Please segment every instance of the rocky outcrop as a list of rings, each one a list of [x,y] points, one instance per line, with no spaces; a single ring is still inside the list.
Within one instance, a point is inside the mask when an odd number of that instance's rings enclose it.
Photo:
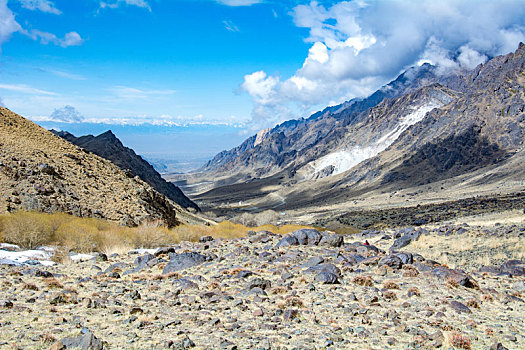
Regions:
[[[159,173],[145,160],[131,149],[124,146],[120,140],[110,131],[104,133],[97,136],[90,135],[77,137],[70,133],[63,131],[52,131],[57,135],[65,139],[70,142],[112,162],[132,176],[137,176],[169,199],[185,208],[191,208],[195,210],[199,210],[198,206],[184,195],[184,193],[174,184],[163,179]]]
[[[180,221],[176,212],[183,213],[183,209],[155,190],[139,178],[128,175],[111,162],[70,143],[5,108],[0,108],[0,212],[11,212],[19,210],[30,210],[48,212],[66,212],[77,216],[102,218],[119,222],[125,225],[133,226],[149,220],[159,220],[170,226],[178,225]]]

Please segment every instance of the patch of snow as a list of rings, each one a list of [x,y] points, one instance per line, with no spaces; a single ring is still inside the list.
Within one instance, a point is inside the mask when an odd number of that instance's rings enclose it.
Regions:
[[[69,256],[70,260],[71,260],[75,262],[79,261],[80,262],[87,261],[92,259],[96,256],[95,255],[87,254],[77,254]]]
[[[43,250],[35,250],[15,251],[17,252],[10,251],[0,250],[0,260],[11,260],[23,264],[31,264],[39,263],[45,266],[51,266],[55,264],[55,263],[49,260],[51,258],[51,254]]]
[[[408,114],[400,119],[399,123],[371,145],[335,151],[310,163],[314,170],[312,177],[319,173],[328,167],[333,166],[334,169],[331,175],[336,175],[344,172],[352,168],[365,160],[373,157],[386,149],[400,137],[402,133],[411,126],[424,119],[425,115],[432,110],[443,105],[440,101],[432,100],[425,105],[413,108],[413,112]]]
[[[9,250],[13,251],[21,249],[20,248],[18,245],[5,243],[0,243],[0,250]]]
[[[141,254],[139,255],[148,254],[153,254],[158,250],[156,249],[149,249],[139,248],[141,249],[137,249],[129,251],[128,254]]]

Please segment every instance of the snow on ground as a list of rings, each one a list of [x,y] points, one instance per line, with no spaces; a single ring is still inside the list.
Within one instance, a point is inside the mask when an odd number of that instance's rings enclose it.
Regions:
[[[424,105],[413,108],[413,112],[401,118],[399,122],[394,128],[390,130],[374,143],[370,145],[348,149],[338,150],[309,163],[315,169],[312,176],[328,167],[333,166],[334,170],[330,175],[336,175],[345,172],[365,160],[375,156],[387,148],[406,130],[411,126],[424,119],[425,115],[432,110],[442,106],[443,104],[435,99]]]
[[[55,264],[55,263],[49,260],[53,254],[47,251],[38,249],[38,250],[12,251],[0,250],[0,261],[7,263],[11,261],[22,264],[36,264],[40,263],[45,266],[51,266]],[[36,260],[38,263],[35,263]]]

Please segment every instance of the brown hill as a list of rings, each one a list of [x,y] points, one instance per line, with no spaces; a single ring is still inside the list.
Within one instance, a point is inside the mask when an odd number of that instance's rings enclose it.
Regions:
[[[180,206],[173,203],[140,179],[127,174],[111,162],[70,143],[7,109],[0,107],[0,212],[11,212],[19,210],[31,210],[47,212],[64,212],[79,216],[102,218],[118,222],[125,225],[132,226],[148,220],[160,220],[171,226],[178,225],[181,221],[179,217],[188,215]]]

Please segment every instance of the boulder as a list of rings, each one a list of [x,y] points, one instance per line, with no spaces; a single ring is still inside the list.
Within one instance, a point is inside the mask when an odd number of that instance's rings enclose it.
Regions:
[[[327,246],[332,247],[340,247],[344,244],[344,240],[342,235],[336,234],[332,234],[325,232],[321,232],[322,237],[319,243],[319,245]]]
[[[194,252],[185,252],[187,253],[176,254],[172,253],[168,256],[170,256],[170,260],[163,270],[163,274],[167,274],[173,272],[179,271],[185,269],[202,264],[208,260],[207,256]]]

